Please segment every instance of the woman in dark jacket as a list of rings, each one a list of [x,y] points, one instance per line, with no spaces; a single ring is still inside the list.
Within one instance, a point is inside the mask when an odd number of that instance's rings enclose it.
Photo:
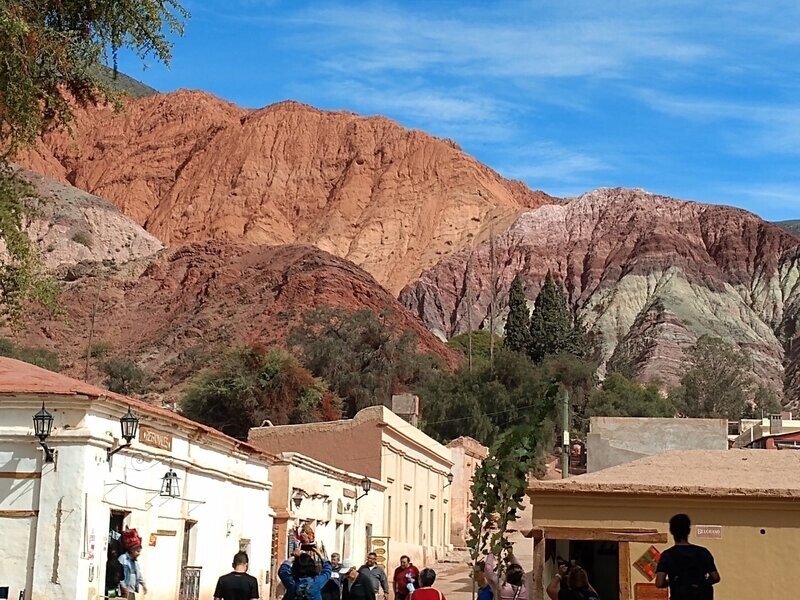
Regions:
[[[342,600],[376,600],[376,593],[370,581],[365,576],[361,575],[356,567],[351,567],[347,574],[342,590]]]
[[[321,590],[331,577],[332,571],[331,563],[323,558],[316,549],[312,551],[322,560],[321,573],[317,569],[317,564],[311,554],[295,550],[293,561],[285,561],[279,569],[278,575],[286,590],[284,600],[295,600],[295,596],[302,600],[322,600]]]

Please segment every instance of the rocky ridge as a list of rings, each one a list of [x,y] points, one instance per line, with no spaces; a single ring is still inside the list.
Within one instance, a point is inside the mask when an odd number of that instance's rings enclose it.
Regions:
[[[498,306],[504,306],[512,279],[519,271],[531,306],[548,270],[565,284],[571,303],[600,344],[604,363],[624,364],[642,379],[672,384],[679,379],[685,349],[705,332],[732,340],[751,351],[759,377],[774,385],[798,379],[797,326],[800,316],[800,239],[742,210],[680,201],[634,189],[599,189],[560,205],[544,206],[524,213],[496,239]],[[467,330],[468,288],[474,299],[472,322],[486,324],[491,295],[489,244],[485,242],[474,249],[471,272],[467,274],[468,250],[449,256],[401,291],[400,301],[422,319],[442,339]],[[786,385],[791,401],[800,401],[800,390],[797,385]],[[496,327],[502,332],[504,315],[500,315]]]
[[[93,365],[112,356],[131,358],[155,377],[157,390],[170,400],[179,397],[182,387],[196,372],[231,347],[251,342],[281,346],[294,326],[300,323],[303,315],[319,306],[342,307],[353,310],[367,308],[379,313],[388,311],[388,324],[396,331],[410,330],[417,335],[420,349],[436,354],[453,367],[460,357],[437,339],[368,274],[348,262],[307,245],[255,246],[212,240],[165,250],[155,257],[141,259],[113,269],[104,269],[95,265],[73,270],[59,298],[61,313],[54,316],[35,310],[17,330],[1,332],[27,345],[47,348],[60,354],[68,374],[82,378],[92,312],[96,304],[94,342],[107,346],[108,356],[92,360]],[[100,373],[93,367],[89,374],[91,383],[102,383]]]
[[[201,92],[184,91],[129,101],[122,114],[105,107],[77,111],[72,136],[62,131],[45,135],[35,150],[24,157],[26,166],[108,199],[168,246],[214,238],[254,244],[311,244],[361,266],[394,293],[444,256],[486,238],[490,220],[500,230],[511,224],[521,211],[558,200],[504,178],[460,150],[454,142],[404,128],[384,117],[363,117],[349,112],[327,112],[294,102],[283,102],[258,110],[246,110]]]

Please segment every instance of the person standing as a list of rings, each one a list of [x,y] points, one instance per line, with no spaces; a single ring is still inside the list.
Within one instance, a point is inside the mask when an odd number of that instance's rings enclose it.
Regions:
[[[475,583],[478,587],[477,600],[493,600],[493,593],[484,572],[485,568],[485,564],[482,560],[475,564],[473,571],[473,576]]]
[[[130,545],[125,553],[120,556],[118,560],[122,567],[122,578],[120,582],[120,590],[124,598],[128,600],[135,600],[140,588],[144,594],[147,594],[147,588],[143,578],[138,560],[142,550],[142,546],[139,541],[135,541]]]
[[[687,514],[677,514],[669,520],[669,530],[675,542],[673,546],[662,553],[656,571],[656,587],[661,588],[670,588],[670,600],[713,600],[713,586],[720,582],[721,578],[712,555],[706,548],[689,543],[688,539],[691,529],[691,520]]]
[[[405,600],[412,591],[419,586],[419,570],[411,562],[411,558],[405,555],[400,557],[400,566],[395,569],[393,580],[395,600]]]
[[[329,580],[332,572],[332,567],[330,562],[322,557],[319,551],[315,548],[308,551],[295,550],[292,560],[285,561],[280,567],[278,573],[279,578],[286,590],[283,600],[322,600],[321,590]],[[321,571],[317,571],[317,564],[312,554],[317,556],[321,561]]]
[[[322,588],[322,596],[323,600],[340,600],[342,593],[342,578],[340,572],[340,556],[337,552],[330,555],[330,561],[332,570],[331,577]]]
[[[385,572],[381,566],[377,564],[377,554],[374,552],[369,552],[366,563],[359,569],[359,573],[364,575],[371,584],[376,595],[381,587],[385,598],[387,597],[389,589],[387,577]]]
[[[546,591],[551,600],[599,600],[599,597],[595,589],[590,585],[587,572],[582,568],[578,566],[574,566],[570,568],[566,565],[559,565],[559,571],[554,577]]]
[[[513,553],[513,549],[509,545],[508,549],[507,560],[509,563],[506,568],[505,579],[502,583],[495,571],[496,559],[494,554],[490,553],[486,556],[484,572],[485,576],[491,587],[493,594],[494,600],[523,600],[527,598],[528,580],[530,576],[526,574]]]
[[[342,595],[342,600],[376,600],[376,594],[371,581],[366,575],[360,573],[356,567],[351,567],[347,573],[343,584]]]
[[[214,594],[214,600],[259,600],[258,580],[247,573],[249,562],[248,555],[244,552],[239,552],[234,555],[232,565],[233,571],[226,575],[221,576],[218,580]]]
[[[424,568],[419,575],[419,581],[420,587],[413,592],[410,597],[410,600],[446,600],[445,596],[440,590],[433,588],[436,578],[436,574],[434,570],[429,568]]]
[[[124,577],[123,568],[119,561],[120,545],[118,541],[112,537],[109,540],[108,545],[106,571],[106,596],[115,598],[118,597],[120,584]]]

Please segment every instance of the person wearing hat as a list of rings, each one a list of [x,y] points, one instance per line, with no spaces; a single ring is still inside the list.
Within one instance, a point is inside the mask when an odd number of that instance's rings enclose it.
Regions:
[[[138,562],[138,558],[141,553],[142,547],[141,541],[135,529],[124,531],[122,539],[127,551],[119,557],[119,561],[122,566],[123,575],[120,584],[120,589],[124,597],[130,600],[135,600],[140,588],[144,594],[147,594],[147,588]]]

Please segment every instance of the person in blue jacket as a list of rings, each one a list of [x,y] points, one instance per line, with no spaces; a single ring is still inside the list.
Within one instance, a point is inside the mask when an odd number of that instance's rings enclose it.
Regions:
[[[284,561],[278,571],[278,575],[286,591],[283,600],[322,600],[321,590],[331,577],[332,571],[331,563],[323,557],[315,547],[313,550],[307,551],[296,550],[293,554],[293,560]],[[318,572],[314,555],[318,556],[321,561],[321,571]]]

